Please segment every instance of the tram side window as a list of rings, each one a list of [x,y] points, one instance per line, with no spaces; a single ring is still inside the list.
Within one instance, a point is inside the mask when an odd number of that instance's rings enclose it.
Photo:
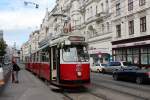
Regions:
[[[40,57],[41,58],[41,62],[48,62],[49,61],[49,57],[48,53],[42,53]]]

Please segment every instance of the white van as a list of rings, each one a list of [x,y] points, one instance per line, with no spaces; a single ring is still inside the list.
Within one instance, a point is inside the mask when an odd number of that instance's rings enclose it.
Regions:
[[[104,70],[106,66],[107,68],[107,64],[99,63],[95,63],[97,64],[92,64],[94,65],[90,66],[90,70],[93,72],[96,72],[103,73],[103,68]]]

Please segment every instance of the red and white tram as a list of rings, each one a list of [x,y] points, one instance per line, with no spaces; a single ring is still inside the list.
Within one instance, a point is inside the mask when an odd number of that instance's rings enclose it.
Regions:
[[[85,38],[81,36],[64,36],[57,38],[50,41],[49,42],[48,46],[45,46],[45,48],[40,50],[32,55],[30,58],[30,62],[27,63],[25,68],[36,74],[40,77],[45,79],[49,81],[50,83],[55,85],[58,86],[78,86],[90,83],[90,71],[89,56],[87,50],[87,43],[85,42]]]

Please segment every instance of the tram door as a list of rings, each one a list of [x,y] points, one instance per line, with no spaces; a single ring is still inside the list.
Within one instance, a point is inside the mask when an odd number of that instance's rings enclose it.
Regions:
[[[51,71],[51,80],[54,81],[58,81],[59,79],[59,49],[58,51],[57,46],[54,46],[50,48],[50,53],[51,51],[50,55],[50,59]]]

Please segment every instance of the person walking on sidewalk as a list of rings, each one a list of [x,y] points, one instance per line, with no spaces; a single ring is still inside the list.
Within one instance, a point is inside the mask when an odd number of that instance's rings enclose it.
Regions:
[[[12,67],[13,67],[12,70],[12,82],[15,83],[19,83],[18,76],[20,69],[20,67],[16,64],[17,63],[13,61],[12,64],[13,64]]]

